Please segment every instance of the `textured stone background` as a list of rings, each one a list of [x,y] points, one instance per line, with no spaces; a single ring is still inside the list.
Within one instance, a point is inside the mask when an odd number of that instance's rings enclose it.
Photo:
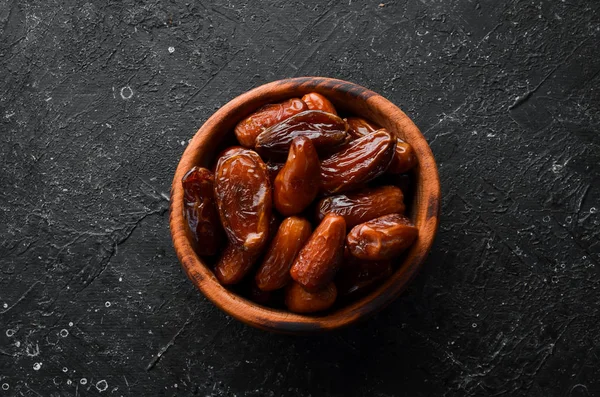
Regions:
[[[464,0],[356,1],[158,1],[0,1],[0,396],[184,395],[223,396],[335,395],[404,396],[600,396],[600,3],[594,0],[530,1]],[[267,334],[236,322],[215,308],[186,280],[172,248],[168,226],[168,192],[177,161],[194,132],[217,108],[244,91],[274,79],[307,75],[329,76],[354,81],[384,95],[410,115],[426,136],[438,161],[443,193],[441,225],[435,246],[424,270],[404,295],[372,320],[332,334],[303,338]]]

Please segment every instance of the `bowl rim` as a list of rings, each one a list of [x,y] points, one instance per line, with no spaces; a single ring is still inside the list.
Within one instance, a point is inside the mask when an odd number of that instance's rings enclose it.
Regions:
[[[220,108],[199,128],[182,155],[173,178],[170,200],[170,228],[174,247],[178,258],[188,277],[205,296],[224,312],[245,323],[264,330],[294,334],[301,334],[334,329],[349,325],[382,309],[398,297],[420,269],[433,244],[439,223],[438,218],[440,203],[440,183],[435,159],[426,140],[417,127],[405,113],[384,97],[357,84],[337,79],[321,77],[297,77],[270,82],[250,90],[236,97]],[[402,263],[386,281],[367,295],[332,312],[321,315],[305,315],[264,307],[228,290],[218,282],[212,271],[195,253],[188,239],[187,227],[183,214],[183,192],[181,177],[197,162],[198,152],[203,145],[208,144],[216,128],[227,118],[236,117],[238,121],[256,107],[240,111],[249,103],[267,103],[269,97],[286,98],[285,92],[293,89],[305,92],[318,92],[324,95],[335,92],[353,100],[364,101],[369,109],[382,117],[379,123],[411,144],[418,158],[418,168],[415,195],[419,197],[419,206],[413,209],[413,220],[419,231],[419,237],[411,247]]]

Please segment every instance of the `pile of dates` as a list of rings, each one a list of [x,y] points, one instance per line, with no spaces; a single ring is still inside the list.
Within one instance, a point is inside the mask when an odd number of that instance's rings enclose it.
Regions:
[[[418,230],[404,214],[407,172],[416,164],[416,157],[410,145],[368,121],[357,117],[340,118],[330,100],[317,93],[310,93],[302,97],[264,106],[235,126],[235,134],[240,146],[229,147],[219,154],[212,170],[195,166],[183,178],[185,216],[189,226],[190,238],[198,255],[214,265],[214,274],[221,283],[261,304],[277,307],[284,304],[292,312],[308,313],[326,310],[336,301],[355,297],[369,290],[392,274],[394,261],[417,239]]]

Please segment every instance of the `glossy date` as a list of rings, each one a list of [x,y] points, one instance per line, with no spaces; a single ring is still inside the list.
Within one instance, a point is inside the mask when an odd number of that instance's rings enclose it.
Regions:
[[[384,173],[390,164],[394,153],[396,142],[387,132],[381,130],[350,142],[344,149],[321,161],[321,191],[326,194],[331,194],[352,190]]]
[[[335,214],[328,214],[321,222],[297,256],[291,268],[290,273],[293,279],[303,286],[306,290],[315,291],[325,287],[334,277],[343,259],[344,249],[344,241],[346,233],[346,225],[343,217]]]
[[[263,156],[270,159],[283,159],[288,152],[291,142],[295,137],[302,136],[309,138],[312,142],[317,150],[329,150],[342,144],[346,141],[347,135],[347,125],[345,121],[333,114],[317,110],[310,110],[298,114],[289,118],[282,122],[267,129],[256,138],[256,150]]]
[[[255,152],[247,149],[239,149],[227,156],[221,157],[217,163],[215,178],[215,196],[222,224],[231,243],[251,251],[260,251],[266,244],[268,237],[272,203],[271,186],[265,164]]]
[[[408,218],[402,215],[396,214],[389,214],[358,225],[351,230],[346,239],[346,243],[349,251],[354,257],[365,260],[387,260],[399,255],[415,241],[418,235],[418,229],[414,227]]]
[[[214,176],[208,169],[199,167],[194,167],[183,177],[182,182],[184,193],[184,216],[188,223],[193,238],[194,248],[198,255],[214,255],[221,246],[225,236],[220,221],[214,198]]]
[[[300,136],[293,139],[291,144],[287,161],[276,177],[274,183],[274,191],[273,195],[275,208],[284,216],[288,216],[297,214],[303,211],[315,198],[319,190],[320,172],[320,164],[317,152],[311,140],[306,137]]]
[[[267,291],[275,290],[284,287],[291,280],[290,273],[290,269],[298,253],[310,236],[312,229],[310,222],[302,218],[296,217],[289,217],[282,222],[255,276],[256,285],[262,290]]]
[[[327,98],[320,94],[315,92],[307,94],[302,97],[302,101],[306,104],[309,110],[319,110],[337,115],[336,110],[334,106]]]
[[[382,186],[381,187],[369,188],[355,192],[330,196],[325,198],[320,201],[317,207],[319,220],[323,219],[327,213],[334,213],[344,217],[347,228],[351,228],[356,225],[387,214],[398,213],[402,214],[405,209],[403,192],[397,186]]]
[[[254,148],[256,139],[259,134],[266,129],[292,116],[308,109],[307,106],[301,99],[293,98],[280,103],[266,105],[261,108],[251,115],[238,123],[234,131],[239,143],[246,148]]]

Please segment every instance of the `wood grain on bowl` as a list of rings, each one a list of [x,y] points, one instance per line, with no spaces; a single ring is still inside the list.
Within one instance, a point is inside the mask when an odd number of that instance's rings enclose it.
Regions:
[[[431,248],[437,231],[440,197],[440,186],[436,163],[429,146],[417,127],[406,114],[385,98],[361,86],[341,80],[319,77],[302,77],[277,81],[258,87],[239,96],[225,105],[212,115],[196,133],[181,158],[173,179],[171,192],[170,225],[174,247],[184,270],[192,282],[217,306],[235,318],[255,327],[271,331],[295,334],[301,334],[334,329],[348,325],[377,312],[397,298],[417,273]],[[349,112],[372,121],[411,145],[419,162],[413,170],[416,186],[410,211],[407,215],[419,230],[419,235],[392,276],[370,293],[357,301],[319,315],[303,315],[265,307],[250,301],[230,291],[221,285],[210,268],[194,252],[189,236],[183,210],[183,191],[181,179],[192,166],[208,166],[213,161],[217,148],[232,132],[237,123],[262,106],[294,97],[301,97],[311,92],[316,92],[325,96],[341,112]]]

